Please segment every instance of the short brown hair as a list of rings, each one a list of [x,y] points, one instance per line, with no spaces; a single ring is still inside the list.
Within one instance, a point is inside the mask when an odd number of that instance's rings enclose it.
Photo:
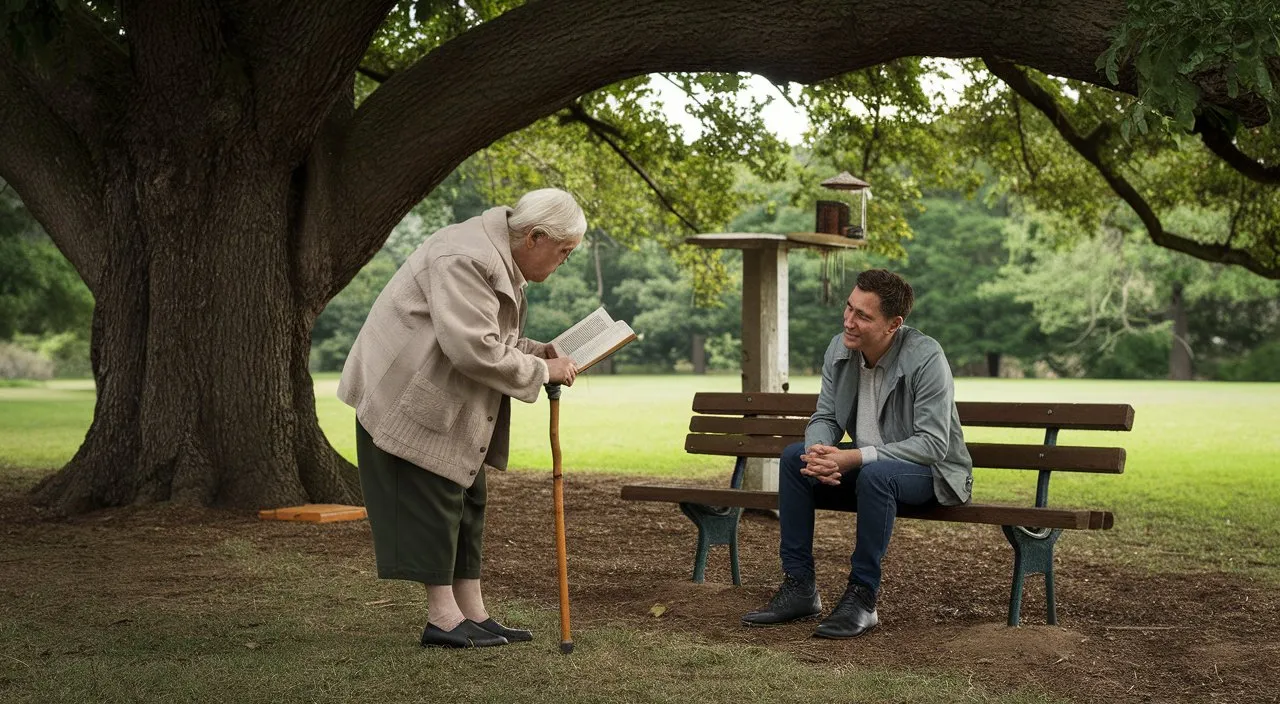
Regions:
[[[891,319],[898,316],[905,318],[910,314],[914,303],[913,289],[901,276],[884,269],[872,269],[861,272],[857,277],[856,286],[866,292],[876,293],[880,297],[882,314]]]

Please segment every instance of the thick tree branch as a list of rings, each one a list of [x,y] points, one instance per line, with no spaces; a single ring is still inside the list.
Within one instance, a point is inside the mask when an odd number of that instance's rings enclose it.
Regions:
[[[211,0],[127,0],[120,3],[120,23],[129,37],[130,57],[140,95],[151,96],[157,106],[199,105],[207,103],[211,98],[204,95],[228,62],[227,39],[224,35],[222,10]]]
[[[1132,184],[1109,165],[1103,155],[1102,145],[1108,130],[1101,126],[1088,136],[1082,136],[1071,123],[1068,117],[1058,106],[1053,96],[1032,81],[1026,74],[1010,63],[991,58],[983,58],[987,68],[1046,116],[1066,142],[1094,167],[1117,195],[1131,207],[1145,226],[1153,243],[1166,248],[1182,252],[1203,260],[1238,265],[1267,278],[1280,279],[1280,267],[1263,263],[1244,250],[1233,248],[1228,244],[1207,244],[1168,232],[1155,212]]]
[[[611,135],[620,135],[619,131],[612,126],[602,122],[589,115],[580,103],[575,102],[567,108],[573,120],[583,123],[592,133],[604,142],[634,171],[642,178],[659,200],[663,206],[693,233],[701,232],[700,227],[679,211],[662,189],[646,171],[628,152],[619,145]]]
[[[263,136],[299,158],[321,126],[331,103],[345,98],[345,85],[353,74],[379,27],[396,4],[396,0],[286,0],[271,2],[249,2],[235,0],[228,14],[237,20],[238,30],[244,34],[254,70],[253,81],[259,124],[271,125],[275,133]]]
[[[1020,105],[1021,103],[1016,96],[1011,96],[1011,100],[1014,111],[1016,121],[1022,160],[1033,183],[1037,179],[1039,170],[1033,165],[1030,154],[1026,137]]]
[[[378,83],[382,83],[390,79],[390,75],[366,66],[362,64],[356,68],[358,73]]]
[[[94,178],[91,155],[72,128],[44,103],[37,91],[25,78],[7,42],[0,42],[0,146],[0,177],[12,185],[25,204],[92,290],[96,290],[105,257],[105,246],[100,215],[103,210],[102,195]]]
[[[1197,117],[1195,131],[1199,133],[1203,142],[1207,148],[1235,170],[1251,180],[1271,185],[1280,183],[1280,165],[1265,165],[1239,150],[1233,141],[1231,136],[1216,126],[1211,124],[1202,117]]]
[[[77,3],[71,3],[63,14],[63,30],[49,46],[49,65],[35,66],[33,62],[18,59],[15,65],[27,83],[39,94],[41,101],[71,127],[95,156],[103,144],[111,139],[108,133],[116,123],[131,82],[131,73],[128,54],[122,44],[111,36],[111,29]]]
[[[336,279],[349,279],[363,262],[357,254],[380,242],[408,210],[466,158],[502,136],[569,105],[579,95],[637,74],[665,71],[753,71],[777,82],[812,82],[905,56],[928,55],[950,57],[995,55],[1026,63],[1053,74],[1105,84],[1093,63],[1109,44],[1108,31],[1124,13],[1122,0],[1083,0],[1071,3],[963,0],[947,3],[925,3],[902,0],[804,0],[788,3],[736,0],[639,0],[628,3],[601,3],[594,0],[534,0],[448,42],[383,84],[358,110],[342,143],[344,175],[325,199],[346,204],[328,225],[346,253],[335,262]]]

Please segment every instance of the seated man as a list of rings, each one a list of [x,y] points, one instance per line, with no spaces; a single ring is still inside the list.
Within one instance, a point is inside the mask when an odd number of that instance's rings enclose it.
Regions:
[[[808,423],[804,443],[793,443],[782,452],[779,481],[780,553],[785,578],[768,606],[743,616],[744,625],[774,625],[817,616],[821,611],[812,555],[815,508],[856,508],[856,539],[847,586],[838,605],[817,628],[814,636],[852,639],[879,624],[875,608],[881,579],[881,565],[899,505],[962,504],[970,499],[973,465],[962,436],[949,365],[937,341],[902,323],[913,307],[913,289],[899,276],[883,269],[861,272],[844,309],[843,332],[832,339],[824,358],[821,389],[815,413]],[[855,442],[837,444],[847,431]]]

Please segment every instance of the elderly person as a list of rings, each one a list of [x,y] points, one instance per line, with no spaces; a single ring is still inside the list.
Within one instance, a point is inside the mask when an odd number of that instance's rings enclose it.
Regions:
[[[508,628],[489,617],[480,588],[487,468],[506,469],[511,397],[532,404],[546,382],[572,385],[577,371],[571,359],[558,356],[553,346],[524,338],[527,281],[543,282],[580,243],[587,225],[582,211],[569,193],[545,188],[524,195],[514,208],[498,207],[432,234],[404,263],[378,297],[347,358],[338,391],[339,399],[356,409],[358,462],[380,578],[417,581],[427,586],[428,622],[420,640],[423,646],[480,647],[533,639],[529,631]]]

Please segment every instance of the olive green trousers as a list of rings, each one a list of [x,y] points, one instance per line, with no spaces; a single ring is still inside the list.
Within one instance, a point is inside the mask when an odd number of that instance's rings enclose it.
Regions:
[[[381,579],[403,579],[431,585],[448,585],[459,579],[480,579],[486,499],[485,470],[481,470],[471,487],[467,488],[376,447],[368,431],[357,420],[356,437],[361,486],[373,536],[378,575]]]

